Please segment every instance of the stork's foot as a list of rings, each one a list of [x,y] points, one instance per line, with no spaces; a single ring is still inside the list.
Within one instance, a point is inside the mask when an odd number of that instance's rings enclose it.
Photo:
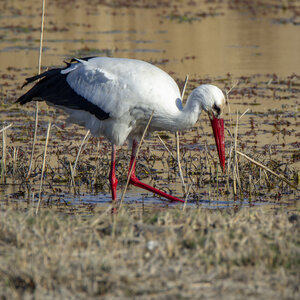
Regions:
[[[139,180],[135,175],[136,174],[132,174],[130,178],[130,184],[135,185],[133,186],[139,187],[143,189],[147,190],[163,197],[168,199],[172,201],[180,202],[184,203],[185,201],[183,200],[168,194],[162,191],[144,183]]]
[[[185,201],[176,197],[175,197],[155,188],[142,182],[137,178],[135,174],[136,160],[136,154],[137,146],[138,144],[136,140],[133,140],[132,148],[132,152],[128,174],[130,175],[130,179],[129,183],[135,186],[149,191],[168,199],[172,201],[180,202],[184,203]]]

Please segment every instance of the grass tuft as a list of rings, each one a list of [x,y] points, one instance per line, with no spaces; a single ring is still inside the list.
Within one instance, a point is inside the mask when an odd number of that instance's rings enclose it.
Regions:
[[[79,300],[88,297],[144,297],[148,299],[169,297],[196,299],[200,293],[205,293],[208,299],[215,299],[224,296],[231,299],[241,299],[251,295],[255,298],[294,299],[299,297],[298,279],[300,274],[300,223],[299,213],[284,210],[250,209],[220,211],[214,210],[168,209],[160,212],[152,211],[143,214],[139,211],[130,212],[124,204],[121,214],[116,218],[106,211],[88,217],[84,215],[69,215],[42,208],[37,216],[34,210],[23,211],[9,210],[0,212],[0,297],[4,299],[15,298],[20,296],[43,299],[47,297],[65,299],[75,294]]]

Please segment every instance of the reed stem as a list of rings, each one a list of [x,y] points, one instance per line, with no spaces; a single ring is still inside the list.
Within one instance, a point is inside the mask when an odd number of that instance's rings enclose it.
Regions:
[[[180,148],[179,135],[177,131],[175,132],[176,144],[177,161],[178,165],[179,173],[181,181],[184,194],[185,195],[187,194],[187,190],[182,170],[180,158]],[[185,81],[181,95],[181,98],[183,102],[184,95],[189,77],[187,73],[185,80]]]
[[[44,150],[43,161],[41,173],[40,185],[39,190],[39,198],[38,205],[36,210],[36,214],[37,214],[39,209],[41,199],[42,187],[43,183],[44,169],[45,171],[46,158],[48,142],[50,133],[51,126],[51,122],[49,122],[48,126],[46,139],[45,144]]]
[[[292,187],[297,190],[299,190],[299,188],[288,180],[288,179],[283,176],[284,175],[278,174],[276,173],[267,167],[251,158],[245,154],[239,151],[236,151],[236,153],[245,158],[256,165],[268,172],[270,173],[281,180],[285,182]]]
[[[35,147],[37,137],[38,119],[38,102],[36,102],[35,117],[35,121],[34,134],[32,147],[30,159],[29,167],[26,178],[28,180],[31,174],[32,167],[33,161],[33,159]]]
[[[88,140],[88,137],[90,133],[90,130],[88,130],[84,138],[83,139],[78,151],[75,162],[73,168],[73,174],[75,177],[76,173],[76,168],[79,158],[79,156],[80,154],[85,141]]]
[[[2,184],[5,183],[6,175],[6,131],[4,126],[3,125],[2,132],[2,151],[1,168],[1,182]]]
[[[133,169],[135,165],[136,158],[137,158],[142,144],[147,131],[151,121],[153,117],[154,111],[152,111],[152,113],[149,119],[142,136],[137,149],[134,161],[132,162],[130,170],[128,174],[127,180],[121,198],[119,206],[119,211],[122,207],[123,201],[127,190]]]
[[[175,162],[176,159],[172,152],[171,152],[166,144],[159,135],[160,134],[156,134],[156,136],[157,136],[159,140],[162,144],[164,147],[168,152],[174,160]]]
[[[35,116],[35,121],[34,134],[32,148],[30,159],[29,167],[26,178],[27,179],[29,178],[31,173],[33,161],[34,154],[36,142],[37,135],[38,119],[38,114],[39,108],[38,101],[36,101]],[[42,0],[42,11],[41,20],[40,39],[39,53],[38,62],[38,74],[42,73],[41,72],[42,48],[43,46],[44,24],[45,14],[45,1],[47,0]]]
[[[12,123],[8,125],[4,127],[4,125],[2,129],[0,129],[0,133],[8,129],[9,128],[14,124]]]

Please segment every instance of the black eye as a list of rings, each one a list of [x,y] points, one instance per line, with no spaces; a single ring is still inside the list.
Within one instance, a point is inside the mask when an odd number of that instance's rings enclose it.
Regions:
[[[213,108],[216,112],[219,116],[221,112],[220,106],[219,108],[215,103],[213,107]]]

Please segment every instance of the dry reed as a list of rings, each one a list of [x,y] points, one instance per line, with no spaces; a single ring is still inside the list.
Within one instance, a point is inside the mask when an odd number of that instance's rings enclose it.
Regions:
[[[127,180],[123,191],[119,205],[119,211],[122,207],[123,201],[128,187],[132,172],[133,172],[133,167],[135,166],[136,158],[137,158],[142,144],[145,136],[154,114],[154,111],[152,111],[152,113],[145,128],[140,141],[138,147],[136,151],[135,158],[131,165],[131,167],[128,173]]]
[[[2,131],[2,151],[1,168],[1,181],[3,185],[5,183],[6,175],[6,128],[8,128],[3,126]]]
[[[162,139],[159,134],[156,134],[157,137],[161,143],[173,159],[175,162],[176,160],[176,158],[175,157],[166,144]]]
[[[256,161],[245,154],[241,152],[236,150],[237,154],[238,154],[261,168],[270,173],[281,180],[285,182],[289,185],[295,189],[300,189],[297,186],[292,183],[282,175],[276,173],[269,168],[263,165],[263,164]]]
[[[185,183],[180,160],[180,150],[179,135],[177,131],[175,133],[176,145],[177,161],[179,173],[182,185],[183,190],[185,197],[187,194],[187,188]],[[183,88],[181,95],[181,100],[183,101],[184,96],[188,80],[189,76],[187,73],[185,80]]]
[[[37,137],[38,122],[39,106],[38,101],[36,101],[35,116],[34,136],[33,138],[32,149],[31,153],[29,166],[27,174],[27,179],[29,178],[31,173],[34,155],[35,148]],[[38,64],[38,74],[42,73],[41,72],[41,65],[42,55],[43,41],[44,29],[45,9],[45,1],[47,0],[42,0],[42,9],[41,20],[40,39],[39,51]]]
[[[4,127],[1,129],[0,128],[0,133],[10,128],[11,126],[12,128],[13,123],[10,124],[6,126],[2,126]]]
[[[80,154],[83,146],[86,140],[88,140],[88,137],[90,133],[90,131],[89,129],[86,133],[86,134],[83,139],[78,151],[74,164],[72,172],[74,177],[75,173],[76,175],[76,168]]]
[[[41,173],[40,183],[39,192],[39,197],[38,204],[36,210],[36,214],[37,214],[39,209],[41,198],[42,188],[43,184],[43,180],[45,168],[47,152],[48,141],[49,139],[51,126],[51,122],[49,122],[48,125],[46,138],[45,143],[43,158],[42,168]]]

